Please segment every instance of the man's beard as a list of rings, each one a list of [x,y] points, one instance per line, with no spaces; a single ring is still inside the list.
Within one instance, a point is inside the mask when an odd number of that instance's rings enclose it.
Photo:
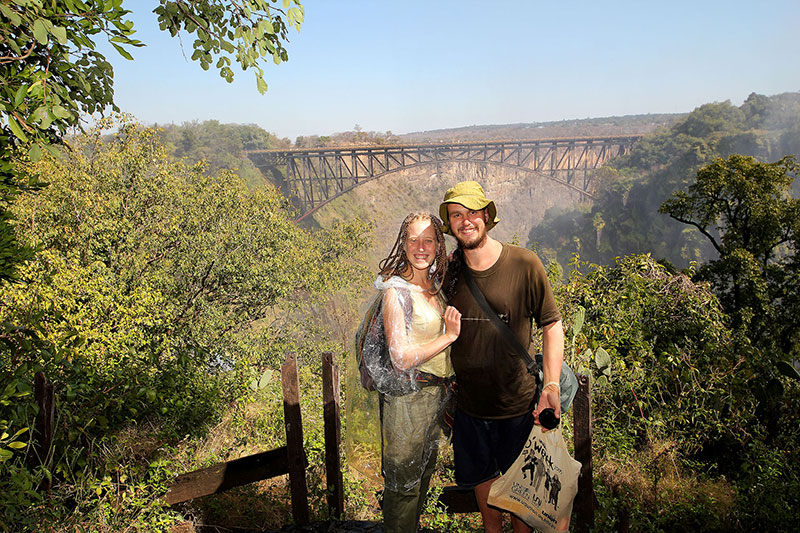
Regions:
[[[461,247],[466,250],[472,250],[478,248],[486,242],[488,236],[488,232],[484,229],[478,237],[473,241],[468,243],[458,238],[458,242]]]

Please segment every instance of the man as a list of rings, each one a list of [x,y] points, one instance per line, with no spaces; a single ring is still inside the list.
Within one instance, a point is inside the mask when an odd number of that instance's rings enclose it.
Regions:
[[[473,487],[486,532],[502,532],[502,511],[487,505],[487,498],[493,481],[509,468],[521,451],[540,412],[549,406],[560,418],[560,399],[559,382],[563,357],[564,335],[561,321],[543,265],[534,252],[494,240],[488,233],[499,221],[495,204],[486,198],[483,188],[475,181],[465,181],[457,184],[446,192],[440,210],[444,232],[455,237],[458,243],[445,287],[450,304],[462,313],[461,335],[451,346],[451,357],[457,380],[457,404],[453,432],[456,482],[461,486]],[[538,404],[534,405],[537,381],[527,371],[521,356],[503,338],[475,300],[467,287],[464,274],[467,268],[494,311],[505,320],[524,347],[529,347],[533,320],[543,331],[543,385]],[[532,531],[523,521],[512,515],[514,532]]]

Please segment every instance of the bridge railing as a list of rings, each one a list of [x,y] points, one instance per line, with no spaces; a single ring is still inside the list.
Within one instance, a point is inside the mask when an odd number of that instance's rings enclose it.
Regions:
[[[436,165],[449,162],[465,162],[498,165],[523,172],[534,173],[555,181],[586,197],[593,197],[591,173],[612,158],[625,154],[641,136],[618,136],[540,139],[504,141],[483,141],[396,145],[329,147],[307,149],[246,151],[246,155],[267,175],[275,168],[283,168],[283,191],[294,198],[303,212],[302,218],[339,196],[368,181],[396,171],[427,165]]]

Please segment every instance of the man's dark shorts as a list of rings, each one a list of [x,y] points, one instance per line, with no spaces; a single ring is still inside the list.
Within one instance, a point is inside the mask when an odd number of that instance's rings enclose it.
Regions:
[[[464,487],[472,487],[498,476],[509,468],[523,449],[534,423],[533,416],[530,412],[513,418],[499,420],[475,418],[456,408],[453,427],[453,443],[455,466],[455,480],[458,485]]]

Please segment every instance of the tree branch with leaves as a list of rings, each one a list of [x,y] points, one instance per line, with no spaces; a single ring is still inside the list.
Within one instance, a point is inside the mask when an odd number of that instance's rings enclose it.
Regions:
[[[7,208],[19,192],[41,186],[36,176],[28,175],[15,166],[15,158],[23,156],[36,163],[44,150],[55,153],[55,147],[71,127],[80,126],[81,117],[111,109],[115,110],[112,63],[96,49],[98,36],[104,37],[125,60],[133,60],[131,50],[146,45],[135,38],[134,23],[128,19],[130,0],[67,0],[56,2],[41,0],[0,0],[0,279],[13,279],[16,266],[26,255],[16,241]],[[276,65],[289,58],[284,45],[288,40],[288,28],[299,29],[304,19],[304,9],[298,0],[250,0],[245,1],[199,0],[160,0],[155,10],[161,28],[173,36],[194,35],[192,59],[207,71],[213,62],[222,79],[232,83],[234,76],[231,67],[234,61],[245,71],[255,72],[257,89],[263,94],[267,89],[261,62],[270,57]]]

